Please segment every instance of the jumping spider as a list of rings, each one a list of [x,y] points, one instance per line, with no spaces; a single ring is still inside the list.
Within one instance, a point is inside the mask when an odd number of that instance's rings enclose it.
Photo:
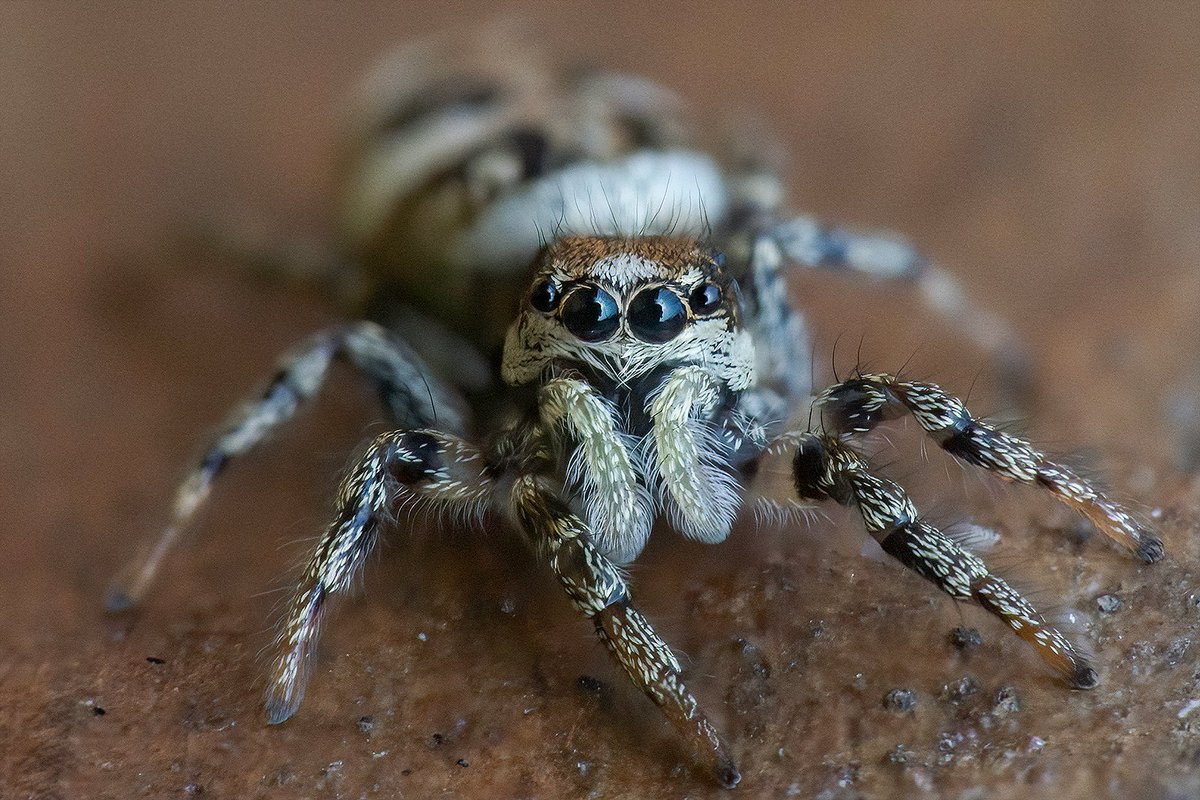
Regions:
[[[485,37],[464,48],[439,40],[402,51],[365,84],[349,170],[344,256],[327,274],[374,300],[367,313],[418,335],[407,341],[373,320],[319,332],[284,357],[266,389],[235,413],[177,493],[173,520],[149,554],[132,563],[108,599],[114,609],[141,599],[163,557],[225,466],[254,447],[316,395],[336,359],[352,365],[377,386],[395,429],[375,439],[341,484],[334,520],[312,554],[280,627],[264,705],[271,724],[291,718],[302,700],[327,599],[349,589],[387,521],[396,510],[423,505],[472,517],[493,511],[524,536],[629,678],[660,707],[722,784],[732,788],[741,778],[727,747],[682,681],[680,662],[634,605],[622,567],[638,556],[659,517],[687,537],[712,544],[724,540],[749,499],[748,480],[757,461],[769,451],[790,448],[797,506],[830,499],[855,509],[882,549],[956,599],[976,601],[1029,643],[1073,688],[1092,688],[1099,678],[1091,663],[1020,594],[951,538],[922,518],[902,486],[875,473],[855,444],[879,424],[908,413],[949,454],[1007,480],[1041,486],[1147,563],[1162,557],[1161,542],[1116,502],[1024,441],[972,416],[964,404],[935,385],[887,374],[858,374],[814,393],[803,317],[789,304],[783,271],[789,267],[844,270],[916,283],[935,307],[993,352],[1005,351],[1011,339],[997,319],[969,307],[955,285],[897,237],[851,233],[785,214],[778,172],[768,157],[734,143],[702,151],[677,98],[648,81],[610,73],[557,71],[518,46],[498,48]],[[477,347],[493,348],[506,324],[497,382]],[[433,318],[459,328],[452,336]]]

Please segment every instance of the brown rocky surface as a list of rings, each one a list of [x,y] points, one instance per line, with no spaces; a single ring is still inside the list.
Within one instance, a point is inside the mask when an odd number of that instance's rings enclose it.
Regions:
[[[140,615],[115,622],[99,612],[104,585],[135,542],[162,521],[173,486],[201,439],[290,342],[337,317],[320,301],[250,285],[173,245],[179,222],[201,208],[248,207],[305,233],[327,228],[336,107],[355,77],[390,44],[496,12],[479,4],[318,6],[121,4],[91,8],[13,3],[0,8],[0,493],[0,602],[0,796],[17,798],[704,797],[721,794],[688,768],[676,738],[611,665],[555,587],[504,531],[395,534],[368,571],[365,594],[343,605],[327,632],[312,689],[299,715],[281,728],[262,724],[259,656],[279,589],[326,516],[332,484],[351,447],[380,425],[372,396],[344,380],[283,437],[228,472],[209,509]],[[968,477],[903,434],[885,457],[940,519],[972,518],[1002,534],[987,558],[1031,587],[1095,649],[1104,683],[1090,693],[1065,691],[1024,646],[978,609],[956,605],[892,563],[862,554],[860,529],[836,508],[811,529],[757,532],[745,526],[725,545],[704,548],[661,533],[632,570],[640,604],[685,658],[693,688],[723,726],[742,767],[744,797],[1150,798],[1200,796],[1200,552],[1195,535],[1200,482],[1175,468],[1184,434],[1159,418],[1197,364],[1197,261],[1200,256],[1200,17],[1193,6],[910,5],[572,7],[525,5],[557,51],[648,74],[680,90],[700,109],[762,109],[789,149],[796,206],[838,220],[905,230],[1029,336],[1036,358],[1036,393],[1025,429],[1048,447],[1078,453],[1159,518],[1169,557],[1145,568],[1080,529],[1045,500]],[[839,335],[881,368],[903,364],[964,393],[994,411],[985,360],[921,312],[907,293],[806,276],[795,287],[816,323],[821,364]],[[977,628],[983,643],[961,649],[950,643],[955,627]]]

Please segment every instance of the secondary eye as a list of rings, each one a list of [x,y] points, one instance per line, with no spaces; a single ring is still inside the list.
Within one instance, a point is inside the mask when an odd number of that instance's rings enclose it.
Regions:
[[[704,282],[695,288],[689,296],[689,304],[694,314],[701,315],[710,313],[718,309],[721,303],[721,288],[710,282]]]
[[[630,328],[637,337],[645,341],[661,343],[671,340],[682,331],[686,323],[686,311],[679,296],[665,286],[657,286],[644,289],[636,294],[629,304],[628,313],[628,320]]]
[[[583,341],[596,342],[609,338],[618,328],[620,319],[620,310],[614,298],[600,287],[584,284],[568,294],[562,306],[560,317],[567,330]]]
[[[535,285],[530,293],[530,304],[535,310],[545,313],[552,312],[558,305],[560,298],[560,289],[552,280],[546,279]]]

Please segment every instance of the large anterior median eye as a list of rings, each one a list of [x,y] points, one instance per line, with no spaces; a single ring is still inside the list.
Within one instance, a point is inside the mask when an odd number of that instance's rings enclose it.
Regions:
[[[629,303],[628,312],[628,321],[631,331],[639,338],[645,341],[660,343],[671,340],[681,332],[686,324],[687,316],[683,303],[677,294],[664,286],[653,286],[644,289],[637,293]]]
[[[611,336],[618,329],[620,318],[620,310],[615,300],[609,293],[597,286],[585,284],[570,292],[563,303],[560,317],[567,330],[583,341],[594,342],[601,341]]]

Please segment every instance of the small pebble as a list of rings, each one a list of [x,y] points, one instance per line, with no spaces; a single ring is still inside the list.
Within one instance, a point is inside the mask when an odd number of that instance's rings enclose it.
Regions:
[[[373,717],[365,715],[360,717],[357,723],[357,726],[360,731],[366,733],[371,731],[374,727]]]
[[[593,693],[599,693],[603,687],[603,683],[599,679],[586,675],[581,675],[577,680],[578,686],[585,691]]]
[[[1021,710],[1021,705],[1019,697],[1014,687],[1006,686],[997,690],[994,696],[994,702],[993,713],[1000,715],[1015,714]]]
[[[965,676],[955,683],[944,686],[941,695],[943,699],[955,704],[959,704],[977,693],[979,689],[978,684],[969,676]]]
[[[883,704],[886,709],[890,711],[904,713],[913,711],[917,703],[917,696],[912,690],[901,688],[890,690],[883,698]]]
[[[1164,659],[1167,665],[1173,667],[1182,662],[1191,644],[1191,640],[1181,637],[1173,640],[1164,655]]]
[[[1105,594],[1096,598],[1096,603],[1100,612],[1104,614],[1113,614],[1119,611],[1123,605],[1123,601],[1115,595],[1111,594]]]
[[[982,645],[982,636],[976,628],[956,627],[951,631],[950,638],[952,645],[961,652],[968,652],[977,648]]]

